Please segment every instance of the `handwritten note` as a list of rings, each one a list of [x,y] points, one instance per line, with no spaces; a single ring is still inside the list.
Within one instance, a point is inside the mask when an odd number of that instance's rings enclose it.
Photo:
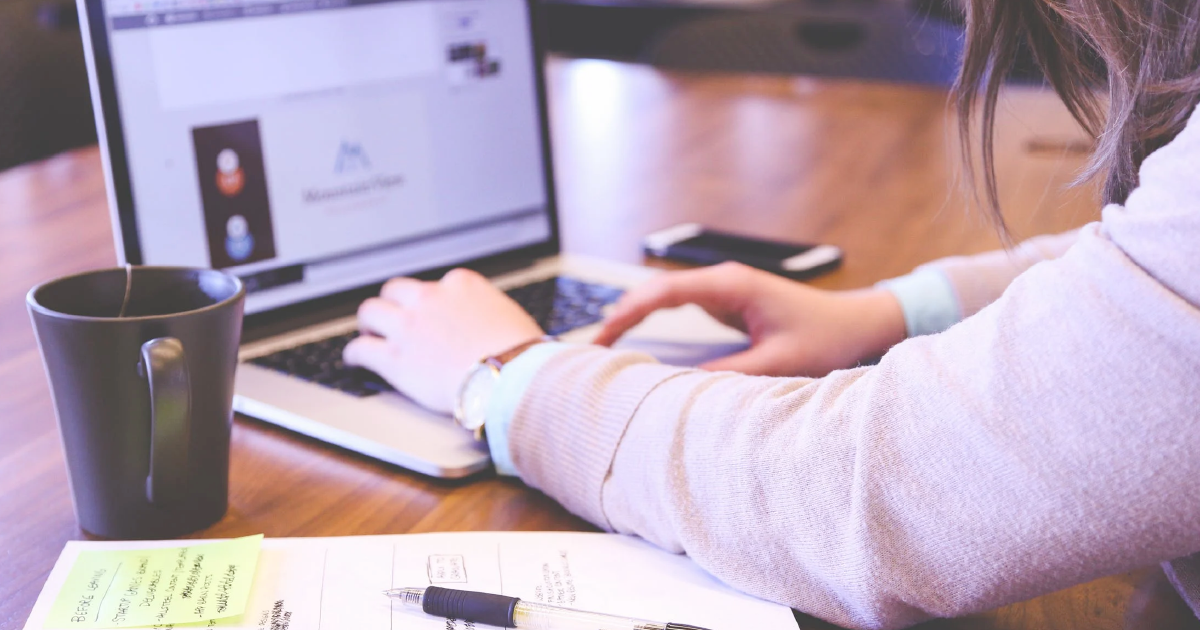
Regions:
[[[244,611],[257,566],[262,534],[219,542],[133,550],[86,550],[80,552],[43,625],[47,628],[114,628],[159,626],[207,621],[241,615]]]

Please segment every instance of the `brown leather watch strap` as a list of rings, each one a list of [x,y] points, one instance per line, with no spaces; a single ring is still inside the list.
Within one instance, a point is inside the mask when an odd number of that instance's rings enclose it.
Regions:
[[[528,340],[501,353],[487,358],[485,361],[497,368],[501,367],[514,359],[526,350],[535,345],[546,342],[552,342],[558,339],[553,336],[546,335]]]

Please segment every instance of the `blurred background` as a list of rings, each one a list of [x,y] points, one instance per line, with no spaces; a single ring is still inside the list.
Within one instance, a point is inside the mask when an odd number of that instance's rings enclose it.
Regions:
[[[568,56],[621,60],[699,72],[751,72],[852,78],[949,86],[953,82],[962,46],[962,17],[955,0],[614,0],[539,0],[542,7],[542,36],[545,47],[552,53]],[[78,18],[73,0],[0,0],[0,171],[96,141]],[[1029,58],[1024,60],[1013,77],[1016,81],[1037,82],[1041,79]]]
[[[0,170],[49,156],[67,149],[94,143],[96,138],[76,9],[72,0],[0,0]]]

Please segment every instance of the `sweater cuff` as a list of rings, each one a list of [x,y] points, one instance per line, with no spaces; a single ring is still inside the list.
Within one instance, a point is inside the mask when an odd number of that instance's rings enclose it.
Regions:
[[[529,348],[502,367],[500,377],[494,389],[485,414],[485,427],[491,458],[498,474],[510,476],[517,475],[509,449],[509,429],[521,400],[537,373],[548,360],[557,354],[574,346],[563,343],[540,343]]]
[[[547,361],[526,390],[508,431],[509,449],[515,469],[526,483],[542,491],[582,518],[610,530],[612,526],[602,508],[602,489],[628,424],[645,397],[662,382],[686,370],[656,363],[652,357],[642,353],[610,350],[594,346],[576,346],[558,353]]]
[[[954,288],[946,274],[939,269],[931,267],[922,267],[907,275],[881,282],[876,285],[892,293],[900,303],[905,321],[908,338],[938,333],[949,328],[962,319],[962,312]]]

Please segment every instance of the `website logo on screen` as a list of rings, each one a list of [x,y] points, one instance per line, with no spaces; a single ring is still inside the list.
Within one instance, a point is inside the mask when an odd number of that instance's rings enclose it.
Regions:
[[[344,174],[358,172],[370,169],[371,163],[361,144],[357,142],[342,141],[339,147],[335,163],[334,172],[337,174]]]
[[[337,150],[334,166],[334,175],[339,176],[332,185],[307,188],[300,192],[304,203],[316,204],[341,201],[360,198],[386,192],[404,185],[406,179],[401,173],[389,172],[377,173],[373,171],[373,165],[361,142],[342,140]]]
[[[217,156],[217,166],[216,181],[217,189],[224,195],[228,197],[235,197],[243,190],[245,183],[245,177],[244,172],[240,165],[240,158],[234,150],[227,148],[220,151]]]

